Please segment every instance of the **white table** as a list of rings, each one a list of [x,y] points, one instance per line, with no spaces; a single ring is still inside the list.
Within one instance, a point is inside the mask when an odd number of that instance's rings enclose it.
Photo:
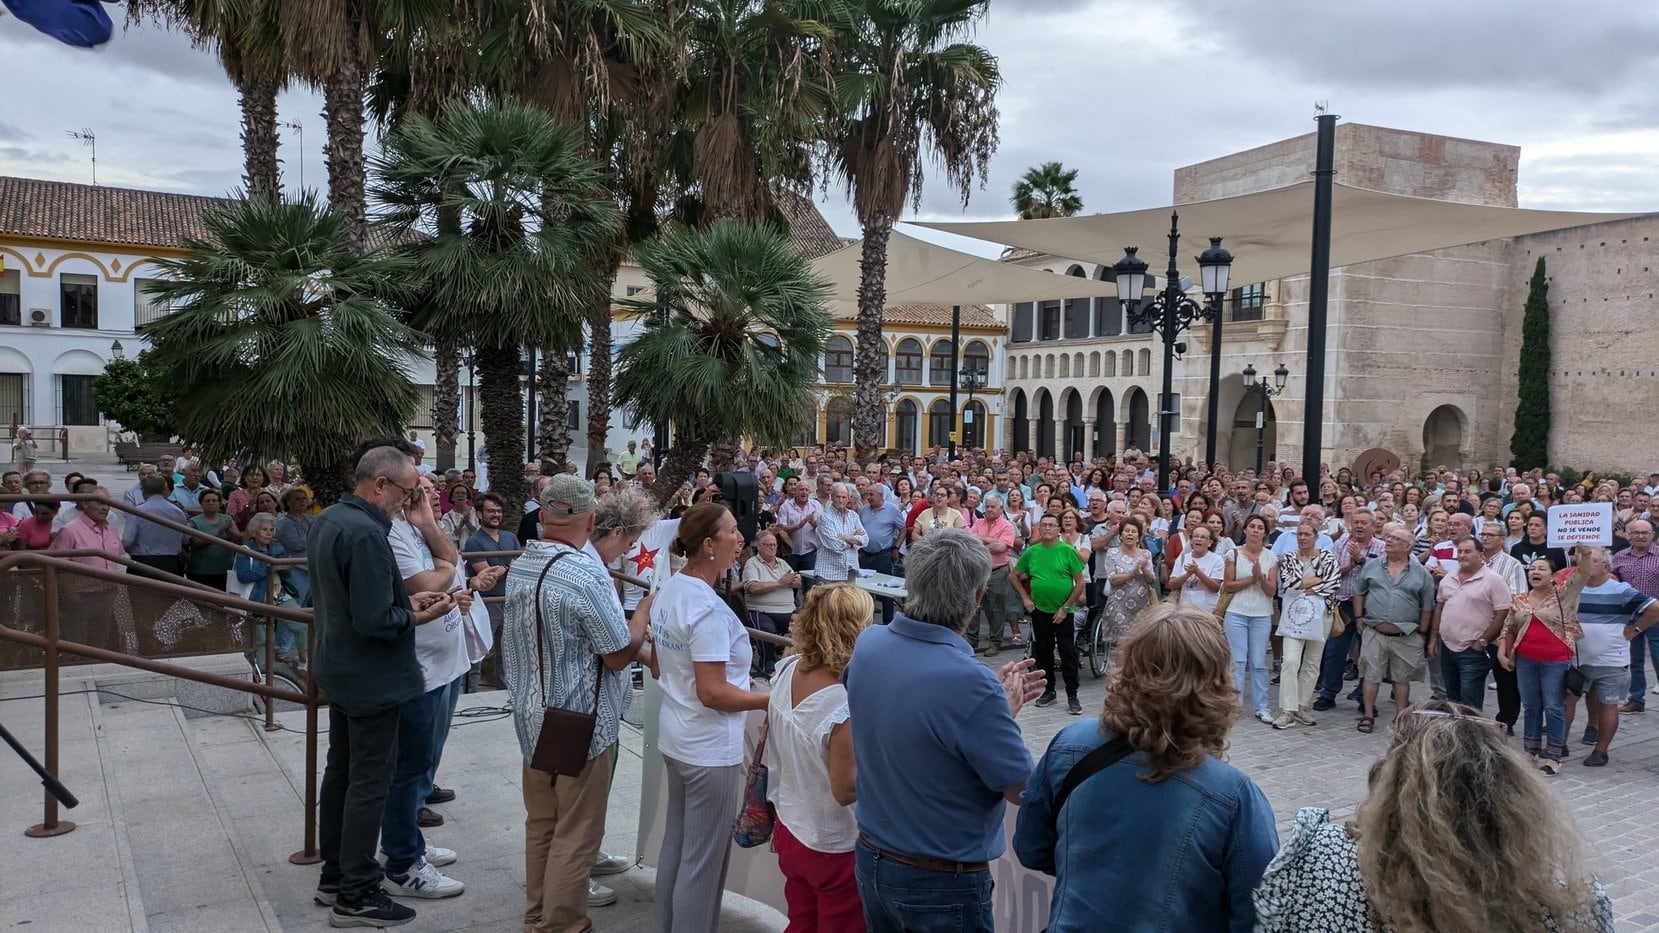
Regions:
[[[866,575],[860,574],[847,581],[875,596],[898,600],[907,598],[908,592],[904,578],[877,573]],[[803,577],[821,581],[814,570],[804,570],[799,573]]]

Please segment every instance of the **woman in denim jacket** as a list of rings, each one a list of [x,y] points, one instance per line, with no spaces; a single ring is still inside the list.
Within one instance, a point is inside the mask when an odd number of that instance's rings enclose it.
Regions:
[[[1251,931],[1257,919],[1250,895],[1278,846],[1273,813],[1263,793],[1248,777],[1220,759],[1224,741],[1240,710],[1228,643],[1212,615],[1194,607],[1157,604],[1141,616],[1115,654],[1112,681],[1100,720],[1075,723],[1059,733],[1035,768],[1022,798],[1013,844],[1022,865],[1056,876],[1048,933],[1080,933],[1105,929],[1143,931]],[[1130,754],[1081,782],[1056,815],[1053,803],[1072,766],[1118,735],[1126,738]]]

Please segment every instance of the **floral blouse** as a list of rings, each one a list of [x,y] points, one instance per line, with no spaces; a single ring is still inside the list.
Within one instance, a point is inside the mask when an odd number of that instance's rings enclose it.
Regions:
[[[1388,929],[1373,917],[1359,867],[1357,842],[1341,823],[1332,822],[1325,808],[1301,808],[1288,838],[1263,875],[1253,895],[1257,916],[1256,933],[1384,933]],[[1593,884],[1593,901],[1584,908],[1589,927],[1603,933],[1614,931],[1611,902],[1599,881]],[[1544,915],[1539,930],[1559,932],[1561,928],[1554,918]]]

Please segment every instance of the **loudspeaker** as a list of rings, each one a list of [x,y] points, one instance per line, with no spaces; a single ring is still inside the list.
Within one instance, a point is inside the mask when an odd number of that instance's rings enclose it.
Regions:
[[[718,491],[720,500],[728,506],[736,519],[746,545],[752,543],[757,530],[757,522],[760,512],[758,497],[758,484],[754,474],[747,472],[721,472],[714,477],[714,483]]]

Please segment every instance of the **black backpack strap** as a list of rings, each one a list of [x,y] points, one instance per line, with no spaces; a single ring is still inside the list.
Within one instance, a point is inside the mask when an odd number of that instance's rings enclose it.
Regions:
[[[1133,751],[1126,738],[1119,736],[1092,751],[1076,763],[1068,772],[1052,804],[1051,827],[1057,835],[1059,816],[1066,802],[1076,788],[1094,775],[1127,756]]]

